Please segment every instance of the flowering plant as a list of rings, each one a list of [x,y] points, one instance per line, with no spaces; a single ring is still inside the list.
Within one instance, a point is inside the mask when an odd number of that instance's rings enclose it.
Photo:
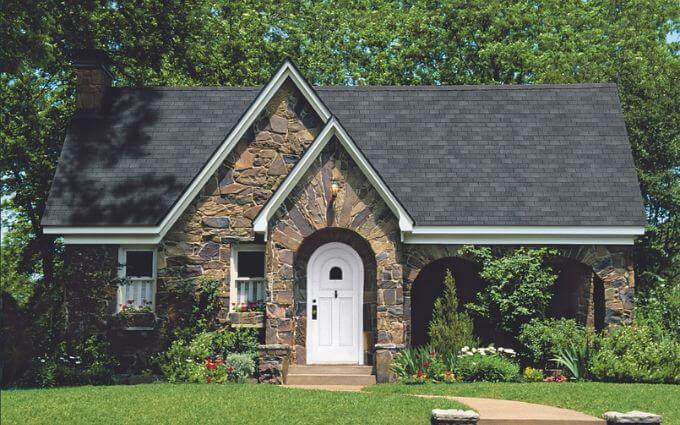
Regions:
[[[418,369],[416,373],[406,379],[404,379],[404,383],[408,385],[421,385],[426,383],[429,378],[425,371],[422,369]]]
[[[205,358],[204,366],[201,372],[208,384],[213,383],[222,384],[228,382],[243,382],[254,373],[254,361],[249,354],[236,353],[232,353],[227,356],[226,360],[219,356]]]
[[[496,348],[492,343],[488,347],[472,348],[466,346],[462,348],[459,357],[479,355],[483,356],[488,355],[496,355],[505,356],[513,358],[516,356],[516,352],[513,349],[500,347]]]
[[[544,377],[544,371],[541,369],[537,369],[530,367],[526,367],[524,370],[523,374],[524,378],[525,381],[534,382],[539,382],[543,381]]]
[[[149,313],[153,313],[153,302],[149,300],[143,299],[141,305],[137,306],[134,305],[134,300],[128,298],[127,303],[121,304],[118,306],[120,307],[119,314],[130,314]]]
[[[567,377],[563,375],[558,375],[556,376],[549,376],[544,379],[544,382],[550,382],[561,383],[567,381]]]
[[[263,300],[258,300],[257,302],[237,303],[232,303],[232,311],[237,312],[260,312],[265,310],[265,304]]]

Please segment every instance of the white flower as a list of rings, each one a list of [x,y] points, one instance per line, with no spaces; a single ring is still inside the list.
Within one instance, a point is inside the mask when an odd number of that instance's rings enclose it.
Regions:
[[[41,364],[42,363],[45,363],[45,359],[40,359]]]
[[[469,347],[468,346],[464,346],[462,349],[462,351],[468,351],[469,349]]]
[[[76,361],[75,364],[77,365],[81,364],[81,361]]]

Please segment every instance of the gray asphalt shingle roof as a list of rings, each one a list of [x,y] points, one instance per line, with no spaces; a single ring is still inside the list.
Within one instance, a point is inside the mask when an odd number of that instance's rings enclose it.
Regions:
[[[644,225],[642,201],[616,88],[610,84],[580,85],[391,87],[316,87],[317,92],[418,225],[579,225],[583,226]],[[261,89],[252,88],[112,89],[110,113],[99,119],[74,119],[67,136],[43,220],[44,225],[157,225],[237,122]]]

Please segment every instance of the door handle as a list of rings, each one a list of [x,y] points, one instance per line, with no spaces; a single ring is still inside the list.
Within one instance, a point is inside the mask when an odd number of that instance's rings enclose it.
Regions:
[[[338,294],[336,289],[334,292],[334,297],[337,298],[338,298]]]
[[[312,310],[311,314],[312,316],[312,320],[317,320],[317,305],[315,304],[312,305]]]

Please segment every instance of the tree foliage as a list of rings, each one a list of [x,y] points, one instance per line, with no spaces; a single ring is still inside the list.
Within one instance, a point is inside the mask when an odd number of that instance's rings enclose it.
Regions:
[[[478,343],[478,339],[474,336],[472,320],[465,311],[459,311],[459,304],[456,289],[456,284],[450,270],[447,270],[444,280],[444,289],[441,297],[437,298],[434,304],[432,318],[429,324],[428,333],[430,337],[430,345],[437,353],[448,354],[458,354],[463,346],[468,346],[475,347]]]
[[[465,251],[475,257],[483,265],[480,275],[487,283],[484,289],[477,294],[477,302],[467,304],[468,310],[477,315],[487,320],[498,329],[511,335],[520,335],[521,327],[535,319],[544,319],[548,305],[552,297],[552,287],[558,277],[546,262],[550,255],[555,254],[554,250],[543,248],[536,249],[524,248],[519,248],[510,252],[496,255],[488,247],[466,247]]]

